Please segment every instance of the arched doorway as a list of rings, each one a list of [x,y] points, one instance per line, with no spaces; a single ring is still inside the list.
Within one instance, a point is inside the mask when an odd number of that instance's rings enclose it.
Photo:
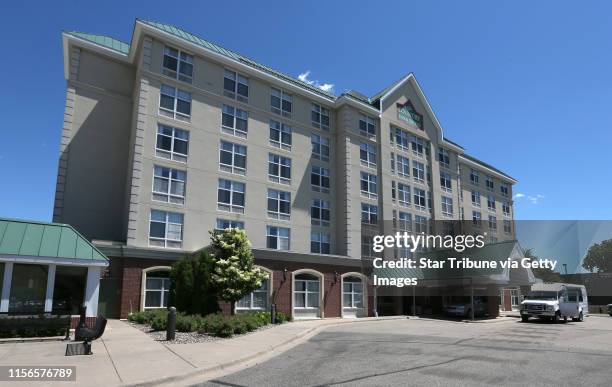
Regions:
[[[323,275],[317,271],[305,269],[299,270],[293,273],[293,317],[296,319],[304,319],[323,318],[323,301],[322,297],[323,293]]]

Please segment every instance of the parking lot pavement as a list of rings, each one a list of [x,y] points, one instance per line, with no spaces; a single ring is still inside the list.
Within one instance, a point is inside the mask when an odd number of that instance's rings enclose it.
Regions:
[[[206,386],[260,386],[277,385],[288,386],[321,385],[451,385],[455,386],[490,385],[594,385],[610,386],[612,382],[612,318],[591,317],[582,322],[570,322],[563,324],[554,324],[535,321],[527,323],[511,320],[488,324],[474,324],[458,322],[411,319],[347,325],[327,329],[304,343],[266,362],[230,375],[207,382]]]

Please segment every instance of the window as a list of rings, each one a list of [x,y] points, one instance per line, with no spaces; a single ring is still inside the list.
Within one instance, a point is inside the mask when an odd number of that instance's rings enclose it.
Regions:
[[[409,149],[409,138],[410,136],[408,132],[403,130],[399,128],[395,128],[395,142],[397,147],[404,150],[408,151]]]
[[[504,216],[510,216],[510,204],[508,201],[504,201],[502,204],[502,211]]]
[[[292,128],[285,124],[272,120],[270,120],[269,139],[271,145],[281,148],[290,152],[292,143]]]
[[[231,212],[244,213],[245,199],[245,185],[244,183],[223,179],[219,179],[218,184],[218,209]]]
[[[227,172],[243,175],[246,173],[246,164],[247,150],[246,146],[224,141],[221,141],[220,146],[220,152],[219,161],[221,170]]]
[[[329,161],[330,151],[330,143],[329,138],[321,136],[317,134],[311,134],[312,153],[314,158],[319,159],[325,161]]]
[[[294,293],[294,308],[311,309],[318,309],[320,304],[320,281],[316,276],[309,274],[297,274],[294,283],[295,288]]]
[[[362,223],[371,224],[377,224],[378,222],[378,207],[375,205],[365,203],[361,203],[361,219]]]
[[[323,107],[317,104],[313,103],[312,106],[311,117],[312,121],[312,125],[317,128],[320,128],[324,130],[329,130],[330,124],[330,118],[329,109]]]
[[[493,195],[488,195],[487,200],[487,207],[489,211],[495,211],[496,207],[495,199]]]
[[[415,233],[419,234],[424,233],[428,233],[428,219],[425,217],[419,215],[415,215]]]
[[[391,183],[391,191],[392,201],[395,202],[396,198],[396,183],[397,182],[393,181]]]
[[[444,196],[442,196],[441,201],[441,206],[442,214],[446,216],[453,216],[453,202],[452,198]]]
[[[512,225],[510,220],[506,219],[503,220],[503,225],[504,233],[510,234],[512,231]]]
[[[359,128],[360,134],[371,139],[375,139],[376,135],[376,126],[373,118],[363,115],[362,115],[359,122]]]
[[[449,173],[445,172],[441,172],[440,175],[440,181],[441,189],[444,191],[448,192],[452,192],[452,187],[451,176]]]
[[[395,154],[392,152],[391,151],[390,158],[390,163],[391,173],[395,173]]]
[[[49,265],[24,264],[14,263],[13,266],[12,280],[10,286],[9,308],[8,311],[11,314],[44,314]]]
[[[450,156],[448,151],[444,148],[439,148],[438,156],[440,165],[446,168],[450,168]]]
[[[373,249],[373,241],[371,236],[363,235],[362,234],[361,241],[361,255],[367,257],[371,257],[376,255],[376,254]]]
[[[286,93],[281,90],[272,87],[271,92],[271,111],[282,116],[290,118],[292,111],[292,95]]]
[[[240,137],[246,138],[248,130],[248,112],[225,104],[224,103],[222,113],[222,132]]]
[[[488,218],[488,223],[489,227],[492,232],[496,232],[497,228],[497,219],[495,216],[491,215],[489,215]]]
[[[478,191],[473,190],[471,194],[471,197],[472,205],[476,207],[480,207],[481,205],[481,199],[480,192]]]
[[[412,230],[412,219],[411,214],[405,212],[399,211],[398,218],[398,227],[400,231],[405,232],[411,232]]]
[[[470,180],[472,184],[478,185],[479,183],[479,172],[473,169],[471,169],[470,174]]]
[[[235,99],[239,101],[244,103],[248,103],[249,91],[249,80],[244,76],[233,71],[226,69],[224,73],[224,95],[230,98]]]
[[[481,213],[478,211],[473,211],[472,214],[472,219],[474,226],[479,227],[481,226]]]
[[[268,174],[269,180],[275,182],[285,184],[291,184],[291,159],[286,157],[281,156],[270,153],[269,156],[268,170]]]
[[[508,196],[509,194],[509,185],[506,183],[501,183],[500,186],[500,191],[503,196]]]
[[[363,285],[361,279],[357,277],[351,276],[349,277],[345,277],[343,281],[343,288],[342,292],[343,296],[343,308],[363,308]]]
[[[217,219],[216,222],[215,230],[220,231],[222,231],[229,228],[235,228],[239,229],[244,230],[244,222],[240,221],[224,219]]]
[[[156,142],[156,156],[167,159],[183,162],[187,162],[189,136],[189,132],[187,131],[160,124],[158,126]]]
[[[170,284],[169,271],[154,271],[146,273],[145,290],[145,296],[144,309],[162,308],[166,308],[168,303]]]
[[[407,185],[400,182],[398,182],[397,187],[398,191],[398,195],[397,196],[399,205],[404,206],[409,206],[411,201],[410,194],[410,186]]]
[[[162,71],[164,75],[189,83],[192,83],[193,73],[193,56],[182,51],[166,46],[164,49],[164,54],[162,67],[163,67]]]
[[[330,235],[328,234],[316,232],[311,232],[311,253],[330,254]]]
[[[494,182],[491,176],[486,176],[485,182],[486,186],[487,189],[493,191],[494,189]]]
[[[425,148],[425,142],[422,138],[414,136],[411,136],[411,143],[412,151],[415,156],[422,157],[424,156]]]
[[[267,201],[268,217],[276,219],[289,220],[291,211],[291,193],[287,192],[270,189],[268,189],[267,197]]]
[[[313,199],[311,207],[311,223],[314,225],[329,226],[330,218],[330,202],[325,200],[317,199]]]
[[[375,145],[363,142],[360,145],[360,156],[361,164],[366,167],[375,168],[376,166],[376,150]]]
[[[177,204],[184,204],[185,200],[185,190],[186,172],[174,169],[158,166],[154,166],[153,191],[153,200],[162,201]]]
[[[314,190],[324,192],[329,192],[330,184],[330,178],[329,169],[324,168],[319,166],[312,166],[311,171],[311,184]]]
[[[413,177],[415,181],[420,182],[424,182],[425,178],[425,168],[424,164],[416,161],[413,161]]]
[[[290,246],[290,229],[281,227],[271,226],[267,226],[267,248],[279,250],[289,250]]]
[[[420,210],[426,210],[426,195],[424,189],[414,188],[413,202],[416,208]]]
[[[361,195],[370,198],[377,198],[377,176],[375,175],[364,172],[360,172],[360,181]]]
[[[160,91],[160,103],[159,114],[164,116],[173,118],[184,121],[189,121],[191,113],[191,93],[166,85],[162,84]]]
[[[257,289],[241,298],[236,304],[236,309],[239,311],[268,311],[268,298],[269,278],[264,280],[263,279],[261,286]]]
[[[406,157],[398,154],[397,157],[397,171],[398,175],[405,177],[409,177],[410,176],[410,172],[409,159]]]
[[[157,210],[151,210],[150,217],[149,240],[149,244],[153,246],[175,248],[179,248],[182,246],[183,228],[183,214]]]

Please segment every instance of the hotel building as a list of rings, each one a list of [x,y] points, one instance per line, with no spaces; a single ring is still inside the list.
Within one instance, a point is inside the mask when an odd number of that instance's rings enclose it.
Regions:
[[[167,305],[170,265],[179,258],[209,245],[209,230],[231,227],[244,228],[253,246],[256,263],[271,275],[262,288],[237,303],[239,311],[266,309],[274,302],[279,310],[297,317],[349,317],[375,314],[377,300],[365,274],[372,263],[371,235],[397,231],[429,232],[442,220],[473,220],[494,242],[514,239],[512,185],[517,181],[501,171],[467,154],[465,149],[447,138],[414,75],[409,74],[370,98],[352,90],[337,96],[170,25],[137,19],[130,44],[106,36],[75,32],[63,32],[64,67],[67,89],[53,221],[73,225],[111,260],[100,287],[100,306],[106,315],[126,317],[130,312]]]

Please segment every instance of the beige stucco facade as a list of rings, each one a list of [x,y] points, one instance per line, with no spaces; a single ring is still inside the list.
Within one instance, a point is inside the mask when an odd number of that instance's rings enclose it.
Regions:
[[[505,232],[501,221],[513,219],[512,186],[515,180],[499,171],[467,156],[463,148],[445,139],[441,128],[413,74],[406,77],[376,99],[365,101],[349,94],[336,97],[316,92],[295,82],[263,72],[257,67],[222,55],[137,21],[131,48],[128,53],[114,51],[90,40],[64,33],[67,87],[66,110],[53,221],[70,223],[90,238],[123,242],[129,246],[150,248],[150,219],[152,209],[182,214],[183,222],[180,250],[193,251],[206,245],[218,218],[243,222],[254,248],[266,248],[266,227],[276,226],[290,229],[290,252],[311,253],[311,231],[330,235],[330,253],[358,259],[368,254],[362,251],[361,236],[393,231],[392,220],[399,212],[410,213],[412,223],[418,215],[429,220],[449,220],[472,219],[473,210],[481,212],[485,232],[489,215],[494,215],[499,224],[496,232],[488,231],[497,240],[513,239],[515,231]],[[153,200],[153,182],[155,165],[186,172],[184,202],[179,204]],[[189,132],[188,153],[186,162],[159,157],[156,147],[159,124]],[[176,119],[160,114],[160,90],[163,84],[191,94],[190,117]],[[164,46],[179,50],[193,56],[193,74],[191,84],[163,74]],[[222,211],[217,202],[219,178],[245,184],[244,213]],[[219,163],[220,141],[246,146],[246,173],[239,174],[222,171]],[[249,112],[247,137],[232,135],[221,129],[223,104]],[[290,220],[272,219],[267,212],[267,196],[269,188],[291,194]],[[226,69],[248,77],[248,103],[224,95],[224,75]],[[268,159],[270,153],[291,158],[291,178],[288,184],[271,181],[268,175]],[[269,141],[270,119],[292,127],[290,150],[280,148]],[[272,87],[292,96],[291,117],[282,116],[271,110]],[[422,140],[423,155],[400,147],[390,133],[397,128]],[[331,216],[328,226],[312,224],[311,205],[315,198],[329,202]],[[330,190],[313,189],[311,181],[312,166],[329,169]],[[329,110],[329,130],[314,127],[311,117],[313,102]],[[328,139],[330,152],[329,161],[313,155],[311,141],[313,134]],[[392,195],[392,187],[399,182],[410,187],[411,204],[403,207]],[[377,193],[364,196],[360,186],[362,171],[377,176]],[[362,202],[378,207],[378,221],[373,225],[363,225],[361,219]],[[409,103],[422,118],[422,128],[401,118],[398,110]],[[361,144],[374,146],[376,163],[364,164],[360,159]],[[360,119],[368,116],[375,125],[375,136],[365,136],[360,131]],[[412,197],[416,189],[423,190],[430,204],[418,210]],[[395,158],[399,155],[409,159],[409,176],[400,176]],[[425,178],[418,182],[412,171],[415,162],[423,164]],[[442,212],[442,195],[452,199],[452,214]],[[471,190],[481,191],[481,208],[472,205]],[[441,165],[439,158],[440,147],[448,151],[449,165]],[[451,190],[441,187],[440,173],[450,176]],[[470,181],[471,169],[479,171],[480,182],[476,185]],[[489,211],[486,199],[489,194],[495,198],[496,208]],[[487,175],[494,183],[490,192],[485,185]],[[509,202],[509,214],[502,212],[502,202]],[[510,187],[505,195],[500,190],[502,183]],[[396,167],[392,171],[392,154]]]

